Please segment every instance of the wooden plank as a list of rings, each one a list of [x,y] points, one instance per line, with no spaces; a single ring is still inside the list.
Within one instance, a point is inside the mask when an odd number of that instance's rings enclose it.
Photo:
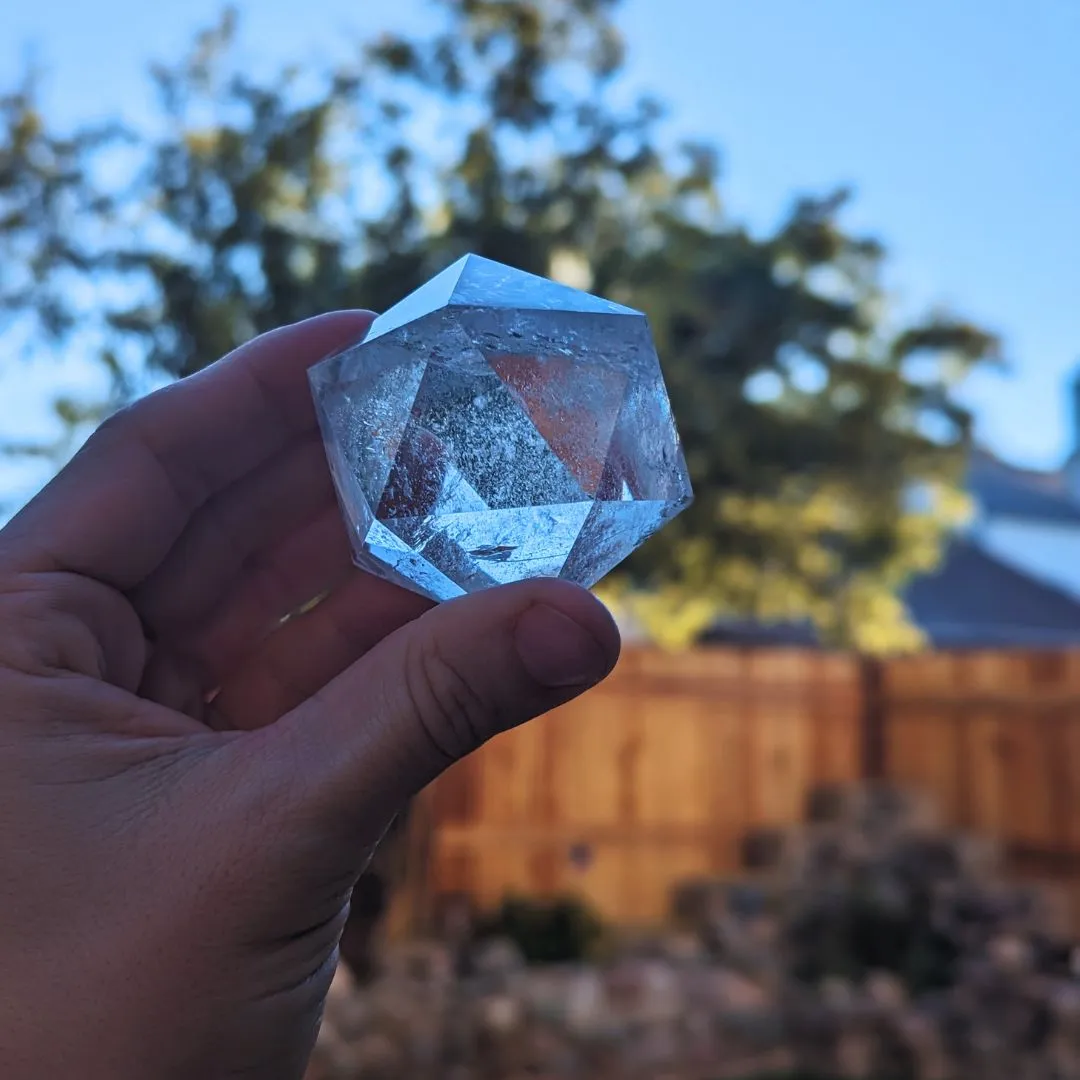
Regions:
[[[964,730],[961,751],[958,761],[970,772],[970,778],[967,784],[969,821],[972,828],[998,835],[1004,835],[1008,818],[1008,803],[1011,796],[1003,752],[1005,737],[1002,720],[998,714],[980,709],[974,709]]]
[[[716,759],[712,727],[716,726],[711,707],[694,697],[676,697],[669,702],[662,717],[647,711],[638,719],[635,781],[638,786],[638,798],[635,808],[638,821],[645,826],[656,824],[707,824],[710,815],[711,791],[716,786],[719,763]]]
[[[1059,767],[1063,772],[1062,789],[1057,800],[1057,811],[1061,816],[1061,842],[1065,851],[1080,852],[1080,709],[1069,709],[1058,720],[1060,731],[1060,752]]]
[[[947,691],[956,681],[954,658],[944,654],[928,654],[901,658],[882,666],[880,689],[882,695],[884,756],[888,769],[887,778],[901,785],[924,790],[933,796],[945,820],[959,821],[963,810],[960,735],[952,700]]]
[[[557,736],[553,736],[551,774],[554,787],[554,817],[560,822],[570,824],[613,824],[618,822],[620,813],[618,762],[628,738],[625,725],[629,703],[621,695],[606,695],[595,692],[537,722],[557,725]],[[516,737],[517,732],[512,732],[506,738]]]
[[[537,776],[539,732],[530,724],[521,729],[498,736],[485,747],[482,754],[475,755],[477,764],[471,779],[477,786],[476,799],[478,806],[477,820],[488,821],[512,822],[533,820],[535,812],[535,792],[538,785]]]

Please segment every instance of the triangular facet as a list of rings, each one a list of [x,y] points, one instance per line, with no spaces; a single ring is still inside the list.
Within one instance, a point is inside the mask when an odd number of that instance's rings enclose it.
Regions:
[[[377,516],[412,545],[418,542],[418,537],[403,534],[395,523],[400,519],[422,522],[442,513],[486,510],[487,505],[455,465],[449,450],[439,438],[423,427],[414,416],[409,422],[377,507]]]
[[[413,406],[417,421],[429,435],[436,438],[446,454],[486,505],[492,509],[583,501],[587,495],[534,426],[510,390],[480,356],[482,371],[465,373],[445,365],[429,363]]]
[[[439,601],[462,595],[466,591],[454,582],[422,556],[414,551],[378,521],[373,521],[364,543],[364,549],[375,561],[390,569],[394,576],[383,574],[387,579]],[[355,562],[363,569],[370,569],[359,555]]]
[[[476,255],[467,255],[463,261],[464,265],[453,289],[449,304],[459,306],[590,312],[640,316],[639,312],[574,288]]]
[[[660,501],[645,501],[637,502],[618,501],[614,502],[596,502],[581,529],[576,542],[563,565],[560,577],[587,587],[594,585],[626,558],[650,535],[662,526],[674,513],[673,505]]]
[[[422,359],[402,348],[381,342],[375,346],[360,345],[311,370],[310,380],[319,421],[327,445],[334,447],[330,462],[354,477],[369,506],[378,506],[409,419],[412,405],[422,381],[426,364]]]
[[[507,583],[530,577],[557,577],[592,507],[589,501],[566,504],[534,506],[442,515],[423,523],[405,520],[394,522],[395,530],[403,535],[409,535],[422,529],[432,537],[417,549],[458,581],[459,575],[446,568],[444,543],[448,542],[465,556],[474,570],[488,578],[491,583]],[[438,558],[432,548],[438,546]]]
[[[430,563],[439,567],[442,572],[465,591],[469,593],[495,585],[496,581],[491,577],[453,540],[441,529],[432,533],[420,549],[423,557]]]
[[[449,304],[468,256],[454,263],[408,295],[373,321],[364,339],[366,343]]]
[[[616,369],[597,365],[583,365],[568,357],[525,355],[502,352],[484,352],[492,369],[509,389],[540,435],[588,496],[595,493],[601,478],[613,431],[620,412],[628,380],[625,374]]]
[[[614,501],[631,499],[645,501],[677,502],[683,509],[692,496],[688,474],[679,439],[658,370],[654,378],[635,382],[629,390],[615,426],[602,476],[596,490],[597,500]]]

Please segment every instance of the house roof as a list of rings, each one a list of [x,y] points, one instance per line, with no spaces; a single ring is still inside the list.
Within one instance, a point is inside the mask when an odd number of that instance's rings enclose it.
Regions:
[[[904,596],[912,618],[934,646],[946,648],[1055,647],[1080,644],[1080,601],[1003,563],[972,542],[958,538],[950,545],[939,569],[912,582]],[[813,646],[819,641],[812,627],[803,622],[758,624],[750,620],[720,620],[705,636],[705,640],[752,646]]]
[[[1080,525],[1080,503],[1070,494],[1064,472],[1060,470],[1044,472],[1022,469],[1006,464],[988,453],[981,451],[973,455],[969,466],[968,487],[984,511],[989,514],[1053,523]]]
[[[944,647],[1055,646],[1080,643],[1080,603],[1064,592],[1043,583],[993,557],[976,544],[966,540],[954,540],[937,570],[912,582],[904,597],[914,621],[921,627],[935,645]]]

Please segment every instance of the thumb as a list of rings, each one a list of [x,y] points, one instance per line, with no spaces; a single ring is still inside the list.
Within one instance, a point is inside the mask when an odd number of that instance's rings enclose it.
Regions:
[[[546,579],[494,588],[443,603],[389,636],[310,699],[259,734],[268,741],[261,761],[293,787],[292,805],[302,804],[304,820],[318,824],[325,836],[340,835],[354,852],[359,838],[374,840],[389,818],[427,783],[492,737],[568,701],[607,676],[619,654],[619,633],[608,611],[586,591],[567,582]]]

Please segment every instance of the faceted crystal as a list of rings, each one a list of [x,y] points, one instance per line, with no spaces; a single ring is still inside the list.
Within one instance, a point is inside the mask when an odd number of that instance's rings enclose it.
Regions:
[[[562,577],[590,587],[692,501],[690,483],[647,321],[640,312],[470,254],[377,318],[362,342],[314,366],[309,374],[327,455],[358,566],[436,600],[530,577]]]

